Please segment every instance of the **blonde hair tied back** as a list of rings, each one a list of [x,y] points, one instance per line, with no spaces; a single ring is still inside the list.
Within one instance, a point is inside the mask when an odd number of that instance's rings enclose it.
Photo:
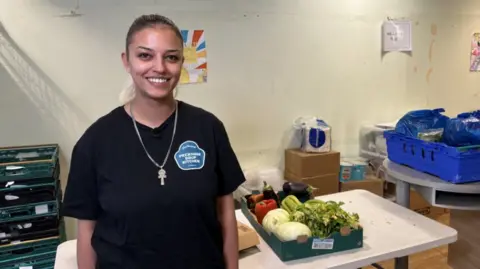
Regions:
[[[135,95],[135,87],[132,79],[129,75],[129,77],[122,90],[119,96],[119,101],[120,101],[122,105],[124,105],[130,102],[134,99]]]

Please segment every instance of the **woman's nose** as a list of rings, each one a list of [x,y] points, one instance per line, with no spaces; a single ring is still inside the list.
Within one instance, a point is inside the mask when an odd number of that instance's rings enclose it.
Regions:
[[[154,71],[155,71],[160,73],[165,71],[166,69],[165,61],[164,60],[160,58],[160,59],[154,61],[154,67],[153,65]]]

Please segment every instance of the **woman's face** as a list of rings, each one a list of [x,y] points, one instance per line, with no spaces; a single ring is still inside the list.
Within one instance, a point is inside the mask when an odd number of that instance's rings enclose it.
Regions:
[[[174,31],[167,27],[163,26],[159,26],[152,28],[146,28],[134,34],[131,44],[129,46],[129,58],[124,53],[122,57],[125,67],[131,75],[138,93],[149,98],[158,99],[163,99],[173,95],[173,91],[179,81],[183,63],[183,51],[182,40],[178,38]]]

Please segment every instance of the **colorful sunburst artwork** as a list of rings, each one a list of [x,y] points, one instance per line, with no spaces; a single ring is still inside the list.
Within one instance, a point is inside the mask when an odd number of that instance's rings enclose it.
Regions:
[[[207,53],[206,48],[205,35],[204,30],[182,30],[181,32],[184,42],[184,53],[185,61],[183,66],[181,75],[180,84],[202,83],[207,81]]]

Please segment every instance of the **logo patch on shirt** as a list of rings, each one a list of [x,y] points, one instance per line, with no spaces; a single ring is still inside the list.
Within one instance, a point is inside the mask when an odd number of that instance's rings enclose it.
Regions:
[[[180,145],[178,150],[175,154],[174,158],[179,168],[183,170],[195,170],[202,169],[204,165],[205,161],[205,151],[199,147],[197,143],[189,140],[184,142]]]

